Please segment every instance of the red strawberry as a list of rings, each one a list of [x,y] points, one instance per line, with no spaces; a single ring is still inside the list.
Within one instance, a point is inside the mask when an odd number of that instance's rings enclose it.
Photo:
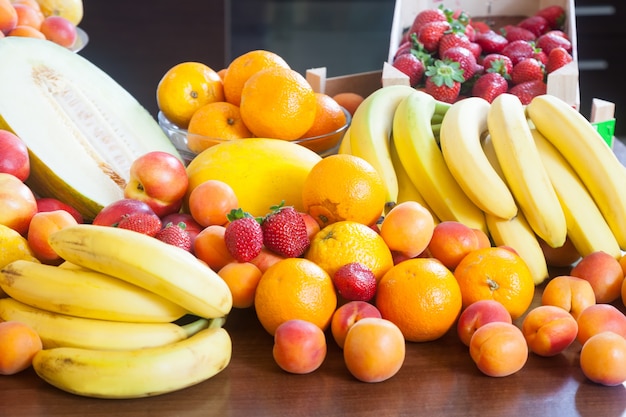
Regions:
[[[442,9],[436,8],[431,9],[425,9],[419,12],[415,17],[411,27],[408,32],[409,36],[413,33],[417,34],[424,25],[428,23],[435,22],[446,22],[447,18],[445,14]]]
[[[451,25],[446,21],[435,21],[423,25],[417,34],[417,41],[423,45],[424,49],[430,52],[434,52],[438,50],[439,41],[446,31],[451,30]]]
[[[289,257],[300,257],[309,246],[310,242],[305,221],[298,211],[290,206],[283,207],[282,204],[273,208],[271,212],[263,218],[261,225],[263,236],[263,241],[266,248],[282,256]]]
[[[345,299],[351,301],[369,301],[375,296],[377,284],[376,279],[371,269],[364,265],[358,262],[352,262],[339,267],[333,275],[332,279],[335,287],[339,295]]]
[[[412,43],[409,39],[408,41],[402,42],[399,46],[394,55],[394,60],[401,55],[410,53],[412,47]]]
[[[556,5],[551,5],[537,11],[535,15],[541,16],[546,19],[550,28],[554,29],[558,29],[562,27],[565,21],[566,15],[565,11],[562,6]]]
[[[498,73],[507,79],[510,78],[510,74],[512,70],[513,66],[511,59],[507,56],[501,54],[493,53],[485,56],[482,61],[482,65],[484,66],[486,72],[494,72]]]
[[[136,212],[124,215],[117,225],[118,228],[131,230],[137,232],[153,237],[162,229],[162,223],[160,219],[157,215],[143,212]]]
[[[469,50],[471,42],[469,40],[465,35],[459,35],[455,33],[445,33],[441,38],[439,42],[438,51],[439,56],[441,57],[447,49],[454,47],[463,47]]]
[[[486,23],[482,21],[471,21],[471,24],[476,34],[481,33],[485,33],[493,29]]]
[[[509,89],[509,93],[517,96],[524,105],[529,104],[532,99],[536,96],[546,94],[547,90],[547,84],[542,80],[535,80],[521,83],[514,86]]]
[[[566,51],[571,52],[572,48],[572,44],[569,40],[558,35],[553,33],[548,33],[541,36],[536,40],[536,47],[539,48],[549,55],[551,50],[557,47],[563,47]]]
[[[263,233],[260,223],[253,216],[239,208],[231,211],[228,216],[229,222],[224,233],[224,237],[227,249],[232,256],[239,262],[247,262],[259,255],[263,246]]]
[[[399,56],[393,61],[392,65],[399,70],[408,76],[410,81],[410,85],[414,87],[422,80],[424,74],[425,68],[423,62],[412,53],[406,53]]]
[[[550,73],[573,61],[573,57],[563,47],[557,47],[552,49],[548,57],[546,65],[546,73]]]
[[[544,65],[547,63],[548,55],[543,51],[539,49],[536,49],[532,56],[532,57],[540,62]]]
[[[489,31],[476,34],[475,42],[481,46],[482,50],[485,54],[496,53],[500,53],[502,50],[509,42],[505,37],[492,30]]]
[[[536,37],[533,32],[518,26],[509,25],[505,25],[501,30],[504,37],[510,42],[521,40],[526,41],[532,41],[536,39]]]
[[[527,41],[519,40],[511,42],[502,50],[502,54],[509,57],[514,65],[520,61],[525,58],[531,57],[535,53],[535,49],[533,45]]]
[[[463,71],[463,77],[465,81],[471,78],[475,73],[477,68],[477,64],[476,59],[472,53],[467,48],[459,46],[455,46],[447,49],[441,56],[441,59],[459,63],[460,67]]]
[[[184,223],[180,223],[176,224],[172,223],[167,223],[155,236],[155,238],[164,242],[171,245],[178,247],[187,251],[191,251],[192,245],[192,241],[190,235],[185,231],[185,227]]]
[[[508,82],[500,73],[494,72],[487,72],[476,80],[472,88],[472,96],[480,97],[491,103],[495,97],[503,93],[506,93],[508,89]]]
[[[449,103],[453,102],[458,98],[462,82],[464,81],[463,73],[458,62],[452,62],[437,60],[431,66],[427,67],[426,74],[426,81],[424,91],[434,97],[438,100]]]
[[[520,27],[528,30],[532,32],[537,38],[546,32],[551,29],[547,20],[543,16],[535,15],[526,18],[519,22],[518,25]]]
[[[520,61],[514,65],[511,74],[511,80],[513,84],[519,84],[523,82],[535,80],[544,80],[544,69],[543,64],[534,58],[525,58]]]

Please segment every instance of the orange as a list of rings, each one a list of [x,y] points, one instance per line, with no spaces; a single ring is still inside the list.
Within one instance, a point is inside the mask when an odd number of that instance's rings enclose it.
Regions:
[[[186,129],[194,112],[205,104],[218,101],[224,101],[224,93],[222,80],[215,70],[202,63],[196,62],[182,62],[169,69],[160,80],[157,86],[157,103],[158,107],[169,121],[181,128]]]
[[[33,358],[42,348],[42,342],[36,331],[26,324],[16,321],[0,322],[0,375],[11,375],[19,372],[31,366]]]
[[[341,106],[343,107],[353,116],[355,112],[359,105],[363,102],[364,98],[362,95],[356,93],[350,92],[342,92],[344,93],[339,93],[332,96],[335,101]]]
[[[242,120],[239,107],[227,102],[220,101],[207,104],[195,111],[190,120],[188,127],[188,141],[187,145],[190,151],[195,153],[199,153],[209,147],[225,140],[230,140],[248,138],[253,136]]]
[[[347,122],[346,114],[340,105],[331,97],[322,93],[315,93],[316,103],[315,119],[311,128],[301,137],[306,138],[311,138],[329,134],[337,131],[345,126]],[[335,143],[341,139],[341,133],[338,133],[339,136],[331,135],[326,141]]]
[[[461,288],[464,308],[476,301],[484,299],[493,299],[503,304],[514,320],[524,314],[532,302],[535,288],[534,283],[530,269],[520,256],[505,248],[499,247],[490,247],[472,251],[465,256],[455,269],[454,274]]]
[[[454,324],[461,310],[462,304],[462,296],[460,287],[451,271],[434,258],[414,258],[402,262],[396,265],[385,274],[380,281],[377,289],[376,304],[381,313],[382,317],[396,324],[402,332],[406,340],[414,342],[422,342],[435,340],[443,336]]]
[[[321,267],[310,261],[302,258],[286,258],[269,267],[262,276],[257,286],[254,303],[258,319],[266,331],[273,335],[279,325],[288,320],[297,319],[305,320],[313,323],[323,330],[328,327],[337,305],[337,296],[330,276]]]
[[[251,76],[245,84],[242,90],[240,108],[242,118],[247,127],[255,136],[287,140],[294,140],[299,138],[310,129],[314,121],[317,104],[314,91],[304,77],[296,71],[288,68],[276,67],[260,71]]]
[[[349,154],[335,154],[327,157],[315,164],[307,176],[303,185],[302,194],[304,210],[316,219],[319,224],[323,227],[338,221],[348,220],[370,225],[376,223],[384,209],[386,198],[386,188],[380,175],[372,165],[363,159]]]
[[[285,60],[277,54],[270,51],[262,50],[253,50],[236,57],[225,70],[223,74],[225,100],[233,104],[239,106],[241,102],[241,94],[246,81],[254,74],[264,69],[276,67],[289,68],[289,66]]]
[[[378,282],[393,265],[393,260],[391,252],[381,236],[368,226],[354,221],[340,221],[324,227],[311,241],[309,248],[305,254],[305,258],[315,262],[332,277],[341,266],[354,262],[359,262],[369,268],[374,274]]]

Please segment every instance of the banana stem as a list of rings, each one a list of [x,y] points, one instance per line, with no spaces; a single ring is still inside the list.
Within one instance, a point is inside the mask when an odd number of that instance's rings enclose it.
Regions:
[[[439,124],[432,124],[431,126],[433,133],[435,136],[439,136],[441,127],[441,123],[437,123]]]
[[[443,122],[444,115],[435,113],[432,117],[431,120],[431,125],[437,124],[441,124],[442,120]]]
[[[443,117],[448,110],[451,106],[453,104],[444,102],[438,100],[436,101],[435,110],[435,115],[440,115]]]

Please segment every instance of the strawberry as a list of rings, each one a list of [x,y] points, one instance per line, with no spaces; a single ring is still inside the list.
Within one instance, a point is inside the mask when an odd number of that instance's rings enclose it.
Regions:
[[[309,246],[310,242],[305,222],[303,218],[294,207],[288,206],[283,206],[282,203],[278,206],[272,207],[272,211],[262,219],[261,225],[263,236],[263,242],[266,248],[282,256],[289,257],[300,257]]]
[[[463,77],[465,81],[471,78],[475,73],[477,68],[477,64],[476,59],[470,50],[464,47],[460,46],[454,46],[444,51],[440,56],[441,59],[459,63],[460,67],[463,71]]]
[[[455,62],[436,60],[432,65],[428,67],[425,73],[426,79],[424,91],[439,100],[444,102],[451,103],[455,101],[458,97],[460,92],[461,84],[464,80],[463,73],[459,63]]]
[[[438,49],[438,53],[440,57],[444,54],[447,49],[454,47],[463,47],[469,50],[471,41],[464,35],[459,35],[455,33],[446,33],[440,38]]]
[[[511,74],[511,80],[513,84],[519,84],[523,82],[535,80],[544,80],[544,69],[543,64],[534,58],[525,58],[520,61],[514,65]]]
[[[447,17],[442,9],[438,8],[433,8],[431,9],[425,9],[419,12],[415,17],[411,27],[408,32],[409,36],[413,33],[417,34],[424,25],[428,23],[435,22],[447,22]]]
[[[518,41],[519,40],[528,41],[532,41],[536,39],[536,37],[533,32],[521,27],[512,25],[505,25],[501,30],[501,32],[508,42]]]
[[[568,51],[561,47],[556,47],[550,51],[547,61],[546,66],[546,73],[550,73],[554,71],[571,62],[572,62],[573,58]]]
[[[412,42],[409,40],[406,41],[401,43],[396,51],[394,55],[394,60],[400,56],[401,55],[405,54],[410,53],[412,46]]]
[[[423,25],[417,34],[417,41],[423,45],[424,49],[430,52],[434,52],[438,50],[439,42],[444,33],[451,29],[451,25],[446,21],[435,21]]]
[[[508,89],[508,82],[499,72],[487,72],[476,80],[472,88],[472,96],[480,97],[491,103],[495,97],[503,93],[506,93]]]
[[[496,53],[500,53],[502,50],[509,42],[505,37],[492,30],[487,31],[489,32],[482,32],[477,34],[475,40],[476,43],[481,46],[482,50],[485,54]]]
[[[137,232],[153,237],[162,229],[162,223],[159,217],[154,214],[142,212],[136,212],[124,215],[117,225],[118,228],[131,230]]]
[[[424,74],[425,68],[423,62],[417,57],[411,53],[406,53],[399,56],[393,61],[392,66],[396,68],[408,76],[409,76],[410,85],[414,87],[422,80]]]
[[[548,21],[542,16],[538,15],[534,15],[526,18],[519,22],[517,26],[528,30],[533,33],[535,37],[539,37],[550,29]]]
[[[548,33],[539,37],[536,41],[536,47],[539,48],[549,55],[551,50],[557,47],[563,47],[566,51],[571,52],[572,48],[571,40],[568,39],[553,33]]]
[[[505,79],[509,79],[513,66],[511,59],[507,56],[501,54],[493,53],[485,56],[482,61],[482,65],[484,66],[486,72],[494,72],[498,73],[504,77]]]
[[[177,224],[171,223],[167,223],[155,236],[155,238],[164,242],[171,245],[178,247],[187,251],[191,251],[192,245],[192,241],[190,236],[185,230],[185,224],[181,222]]]
[[[540,49],[538,49],[536,48],[534,53],[533,53],[532,57],[540,62],[544,65],[547,63],[548,56],[545,52]]]
[[[364,265],[358,262],[352,262],[339,267],[333,275],[332,280],[338,294],[345,299],[349,301],[369,301],[375,296],[377,284],[375,276],[371,269]]]
[[[562,6],[556,5],[552,5],[543,8],[536,12],[535,15],[541,16],[546,19],[550,28],[554,29],[558,29],[563,27],[565,20],[566,16],[565,11]]]
[[[523,105],[529,104],[532,99],[536,96],[546,94],[547,90],[547,84],[542,80],[534,80],[525,82],[515,85],[509,89],[509,93],[514,95],[519,98]]]
[[[511,41],[502,51],[502,54],[509,57],[514,65],[520,61],[525,58],[531,57],[535,53],[535,49],[533,45],[527,41],[521,40]]]
[[[491,27],[486,23],[482,21],[471,21],[471,24],[476,34],[481,33],[485,33],[491,30]]]
[[[263,232],[260,223],[250,214],[239,208],[232,211],[227,215],[229,222],[224,233],[224,237],[227,249],[233,258],[240,262],[247,262],[258,256],[262,249],[263,245]]]

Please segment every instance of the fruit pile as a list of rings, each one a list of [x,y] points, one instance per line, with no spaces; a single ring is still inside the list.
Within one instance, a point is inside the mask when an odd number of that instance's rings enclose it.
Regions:
[[[422,89],[441,101],[452,102],[465,96],[477,96],[491,102],[496,96],[505,92],[516,95],[526,105],[534,96],[546,93],[548,74],[572,62],[572,42],[563,30],[565,11],[561,6],[553,5],[544,8],[515,24],[507,24],[496,29],[481,21],[474,20],[463,10],[453,10],[442,7],[423,10],[416,15],[412,25],[404,34],[391,64],[410,77],[410,86]]]

